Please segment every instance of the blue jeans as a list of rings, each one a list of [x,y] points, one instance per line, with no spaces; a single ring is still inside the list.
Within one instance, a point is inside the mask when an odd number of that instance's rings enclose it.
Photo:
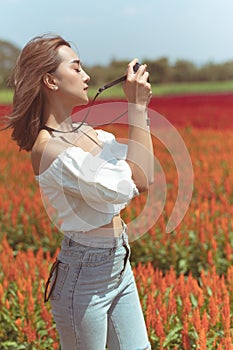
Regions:
[[[80,244],[65,235],[59,255],[51,276],[52,291],[50,297],[53,316],[59,333],[62,350],[104,350],[106,346],[111,350],[131,350],[150,349],[146,328],[135,282],[129,259],[130,249],[125,230],[122,235],[114,239],[114,246],[110,248],[93,247]]]

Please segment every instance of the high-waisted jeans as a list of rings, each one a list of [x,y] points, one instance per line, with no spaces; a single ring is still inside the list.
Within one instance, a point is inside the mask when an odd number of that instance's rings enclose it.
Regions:
[[[65,236],[62,245],[60,253],[51,273],[51,283],[52,289],[50,298],[53,316],[59,333],[62,350],[104,350],[106,346],[111,350],[131,350],[150,349],[146,328],[133,273],[129,261],[130,249],[125,229],[121,236],[114,238],[114,246],[110,248],[96,247],[81,244]]]

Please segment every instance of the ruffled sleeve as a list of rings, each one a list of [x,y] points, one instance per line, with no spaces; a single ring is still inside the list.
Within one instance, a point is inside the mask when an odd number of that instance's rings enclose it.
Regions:
[[[93,203],[101,203],[123,204],[128,202],[135,196],[139,194],[138,190],[132,178],[132,173],[128,164],[125,160],[127,151],[127,145],[119,144],[110,133],[98,132],[98,136],[103,143],[103,149],[96,156],[84,151],[78,147],[70,147],[61,153],[46,171],[37,177],[42,187],[50,185],[61,188],[66,193],[83,199],[88,204],[93,207]]]

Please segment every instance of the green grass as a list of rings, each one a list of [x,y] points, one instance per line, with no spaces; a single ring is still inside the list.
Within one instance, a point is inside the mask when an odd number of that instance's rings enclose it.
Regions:
[[[205,82],[180,83],[156,84],[152,85],[153,96],[174,95],[184,94],[199,93],[214,93],[233,92],[233,80],[231,81]],[[107,90],[102,92],[100,96],[103,98],[120,98],[124,96],[124,94],[121,85],[117,85]],[[89,92],[90,97],[92,97],[97,93],[98,88],[90,87]]]
[[[203,82],[181,83],[174,83],[164,84],[154,85],[152,89],[154,95],[167,95],[195,93],[214,93],[233,92],[233,80],[231,81],[225,81],[207,82]]]
[[[180,83],[154,84],[152,87],[153,94],[154,96],[171,95],[187,94],[196,93],[214,93],[233,92],[233,80],[231,81],[204,82]],[[100,96],[102,98],[120,98],[124,97],[123,89],[121,85],[117,85],[107,90],[102,92]],[[11,89],[2,89],[0,92],[0,104],[8,104],[12,103],[12,97],[13,95]],[[89,87],[89,95],[92,99],[97,92],[99,87]]]
[[[10,89],[0,89],[0,104],[8,104],[12,102],[13,93],[12,92]]]

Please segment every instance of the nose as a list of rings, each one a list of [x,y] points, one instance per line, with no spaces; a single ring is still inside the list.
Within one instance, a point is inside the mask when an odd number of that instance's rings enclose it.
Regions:
[[[89,82],[90,81],[90,77],[83,69],[83,78],[84,82]]]

